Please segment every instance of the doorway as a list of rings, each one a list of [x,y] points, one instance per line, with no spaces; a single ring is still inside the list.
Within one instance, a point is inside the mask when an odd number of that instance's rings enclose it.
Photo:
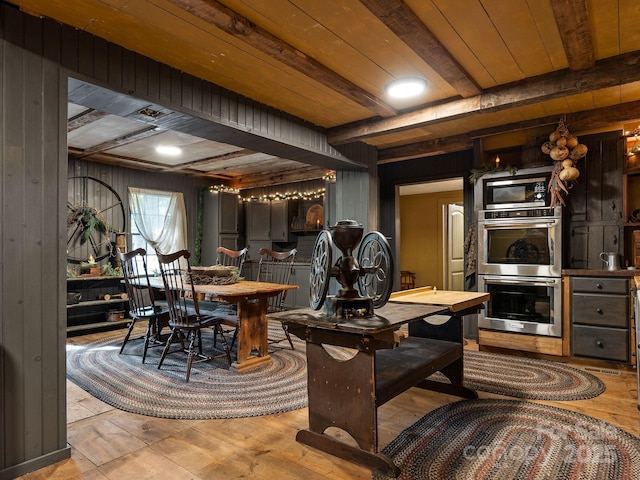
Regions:
[[[439,289],[464,290],[464,237],[463,178],[445,180],[399,186],[398,191],[399,201],[400,237],[398,269],[416,273],[415,287],[431,286]]]

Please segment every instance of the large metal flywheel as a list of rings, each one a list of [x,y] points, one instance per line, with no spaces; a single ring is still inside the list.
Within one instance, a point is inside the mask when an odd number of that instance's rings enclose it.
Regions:
[[[126,225],[126,219],[124,206],[121,198],[113,188],[102,180],[88,176],[78,176],[68,178],[67,225],[67,262],[78,264],[87,261],[90,256],[97,262],[111,256],[115,255],[114,248],[116,241],[116,233],[124,233]]]

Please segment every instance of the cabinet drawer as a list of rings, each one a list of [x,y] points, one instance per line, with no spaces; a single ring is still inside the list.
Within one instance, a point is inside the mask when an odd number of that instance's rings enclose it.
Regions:
[[[619,295],[605,295],[574,293],[572,296],[572,322],[575,324],[584,324],[611,327],[628,328],[629,322],[629,300],[627,296]]]
[[[629,289],[628,280],[624,278],[584,277],[573,277],[571,281],[571,286],[572,292],[581,292],[604,293],[627,294],[629,293]]]
[[[629,362],[629,330],[579,325],[574,325],[572,329],[572,354],[575,356],[580,356],[625,362]]]

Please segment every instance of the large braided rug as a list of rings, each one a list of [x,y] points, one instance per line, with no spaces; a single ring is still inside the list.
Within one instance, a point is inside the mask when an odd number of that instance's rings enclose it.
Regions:
[[[231,371],[225,357],[193,364],[189,382],[185,382],[186,368],[186,355],[180,352],[167,355],[161,369],[157,369],[162,347],[149,348],[145,364],[141,363],[143,341],[139,339],[129,340],[122,354],[118,354],[125,332],[110,333],[99,340],[81,344],[67,344],[67,378],[97,398],[121,410],[155,417],[185,419],[234,418],[267,415],[307,407],[305,344],[292,336],[296,350],[292,351],[286,341],[274,346],[270,355],[272,363],[244,373]],[[223,352],[213,350],[213,332],[208,329],[203,334],[204,354],[220,354]],[[269,338],[284,337],[279,323],[277,328],[269,328]]]
[[[628,480],[640,478],[640,439],[606,422],[560,408],[518,400],[482,399],[458,401],[435,409],[403,432],[382,450],[401,468],[400,480],[494,479],[499,480],[517,479],[522,480]],[[372,478],[379,480],[387,477],[375,472]]]
[[[136,339],[130,340],[121,356],[119,352],[124,331],[106,333],[101,339],[83,343],[78,339],[67,345],[67,378],[97,398],[119,409],[145,415],[166,418],[191,419],[232,418],[266,415],[307,407],[307,378],[304,342],[292,336],[296,351],[290,349],[286,341],[272,346],[272,363],[244,373],[232,372],[224,358],[193,364],[190,382],[185,382],[186,360],[180,352],[168,355],[161,369],[157,368],[161,351],[159,347],[150,348],[145,364],[141,364],[142,340]],[[570,400],[590,398],[604,391],[604,384],[593,375],[559,363],[481,352],[465,351],[465,385],[478,390],[522,398],[553,400]],[[284,338],[281,326],[278,322],[269,328],[269,338]],[[353,352],[331,347],[331,354],[338,358],[347,359]],[[202,342],[207,346],[213,345],[210,331]],[[446,382],[445,376],[437,374],[432,378]]]

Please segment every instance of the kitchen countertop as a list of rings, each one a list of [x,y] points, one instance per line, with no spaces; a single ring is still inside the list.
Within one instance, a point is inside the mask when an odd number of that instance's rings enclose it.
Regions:
[[[625,269],[613,270],[597,269],[563,269],[561,273],[564,276],[583,276],[604,277],[608,276],[619,277],[633,277],[640,276],[640,269],[629,270]]]

